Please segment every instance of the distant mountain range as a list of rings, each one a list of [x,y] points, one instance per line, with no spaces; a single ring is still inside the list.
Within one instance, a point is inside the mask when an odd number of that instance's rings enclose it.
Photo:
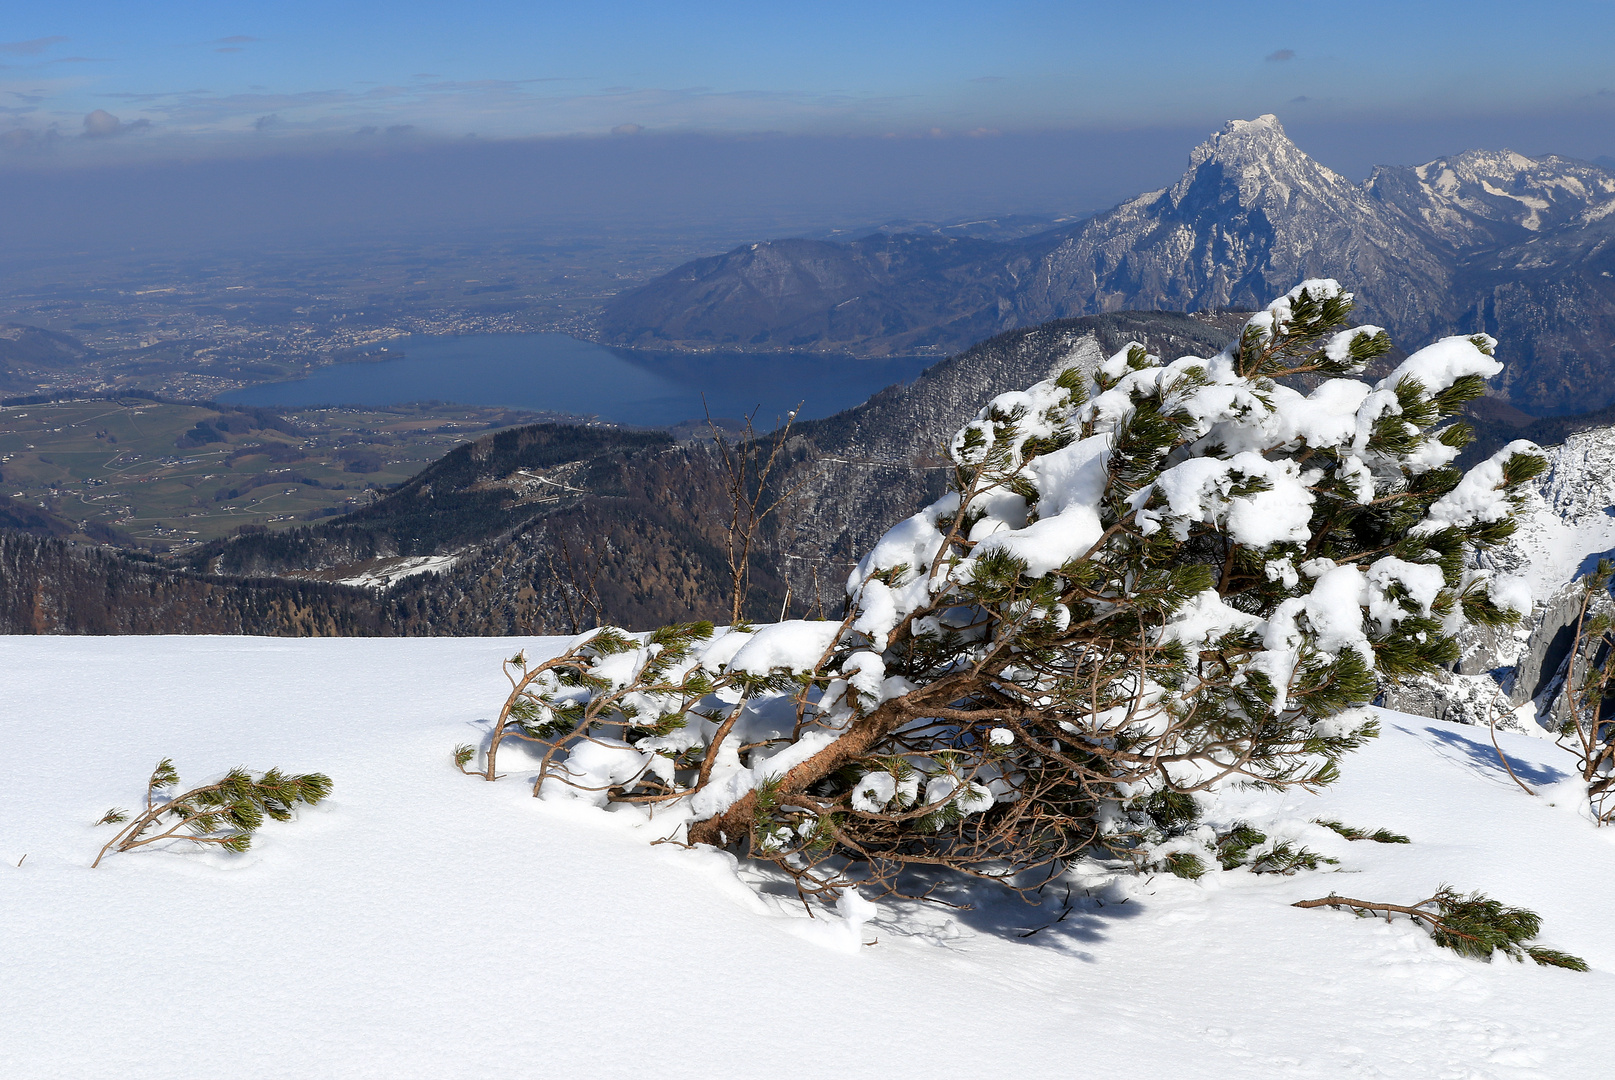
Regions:
[[[1553,156],[1533,159],[1507,151],[1473,151],[1414,167],[1382,167],[1357,185],[1306,156],[1270,115],[1231,123],[1192,151],[1187,172],[1170,188],[1140,195],[1101,215],[1044,232],[1005,241],[948,235],[944,230],[878,233],[849,243],[803,239],[760,242],[686,264],[607,303],[600,326],[602,339],[617,344],[657,348],[844,351],[873,356],[959,349],[1007,329],[1063,318],[1124,310],[1210,310],[1258,307],[1307,276],[1336,276],[1359,295],[1359,318],[1384,324],[1405,347],[1442,333],[1486,331],[1501,339],[1509,366],[1496,387],[1513,404],[1535,415],[1581,412],[1615,402],[1615,174],[1602,165]]]

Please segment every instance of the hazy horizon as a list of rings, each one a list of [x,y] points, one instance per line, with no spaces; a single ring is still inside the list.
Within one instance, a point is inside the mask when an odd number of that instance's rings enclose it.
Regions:
[[[956,220],[973,215],[1094,213],[1177,179],[1193,147],[1221,124],[1166,128],[1029,132],[977,137],[899,139],[771,134],[746,136],[688,134],[447,141],[423,139],[375,150],[301,144],[270,152],[197,158],[118,160],[62,167],[0,170],[0,200],[29,211],[12,217],[5,243],[14,256],[98,257],[136,250],[231,250],[243,244],[289,247],[372,238],[395,241],[538,231],[561,237],[673,234],[714,245],[906,218]],[[1296,124],[1280,113],[1292,138],[1310,155],[1356,182],[1379,164],[1414,164],[1470,149],[1502,149],[1594,159],[1601,146],[1572,122],[1533,121],[1382,125]]]
[[[815,5],[810,11],[716,2],[673,9],[647,3],[438,5],[430,3],[319,5],[298,0],[260,9],[182,2],[137,11],[120,4],[69,2],[11,14],[0,50],[0,198],[16,208],[4,243],[11,253],[76,258],[140,251],[540,229],[557,235],[668,230],[712,244],[909,217],[1095,212],[1175,179],[1192,147],[1227,120],[1275,111],[1303,150],[1355,181],[1379,164],[1411,164],[1477,147],[1592,159],[1615,155],[1615,81],[1606,62],[1615,33],[1607,4],[1577,0],[1525,7],[1496,3],[1306,7],[1271,3],[1157,4],[1148,17],[1095,3]]]

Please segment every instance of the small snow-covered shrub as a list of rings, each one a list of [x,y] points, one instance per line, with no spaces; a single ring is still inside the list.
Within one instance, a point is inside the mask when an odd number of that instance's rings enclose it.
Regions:
[[[125,826],[100,850],[92,869],[110,852],[125,852],[171,839],[214,846],[233,852],[244,852],[251,846],[252,835],[268,818],[289,821],[297,804],[315,805],[329,795],[333,782],[324,774],[286,774],[275,768],[255,778],[247,769],[233,768],[221,780],[174,795],[167,792],[179,786],[179,778],[170,758],[158,763],[149,779],[143,808],[132,815],[118,807],[108,811],[96,824]]]
[[[1377,383],[1352,378],[1391,347],[1382,329],[1344,326],[1352,297],[1331,280],[1307,281],[1250,319],[1237,342],[1218,356],[1164,361],[1133,344],[1087,375],[1077,369],[994,400],[952,440],[953,491],[884,535],[850,576],[845,620],[730,628],[672,627],[644,637],[602,630],[535,669],[519,663],[490,750],[511,735],[535,742],[541,755],[535,790],[645,809],[690,842],[741,847],[788,870],[806,893],[833,893],[850,879],[889,888],[905,868],[942,867],[1014,883],[1094,852],[1191,877],[1223,864],[1287,872],[1319,861],[1306,850],[1227,837],[1200,823],[1201,795],[1231,781],[1313,789],[1335,779],[1338,759],[1376,733],[1367,705],[1380,681],[1430,671],[1457,658],[1454,635],[1466,620],[1499,626],[1518,618],[1516,585],[1470,569],[1465,554],[1508,537],[1516,492],[1545,465],[1529,443],[1515,442],[1464,476],[1450,465],[1471,434],[1454,416],[1501,369],[1488,336],[1447,338],[1413,354]]]
[[[1489,963],[1496,952],[1522,963],[1529,956],[1537,965],[1587,972],[1587,962],[1576,956],[1545,947],[1526,944],[1540,932],[1540,916],[1527,909],[1508,907],[1477,892],[1465,896],[1444,885],[1431,897],[1407,906],[1331,895],[1322,898],[1296,902],[1293,906],[1303,908],[1331,907],[1349,910],[1360,917],[1382,916],[1388,921],[1401,914],[1429,933],[1434,942],[1461,955]]]

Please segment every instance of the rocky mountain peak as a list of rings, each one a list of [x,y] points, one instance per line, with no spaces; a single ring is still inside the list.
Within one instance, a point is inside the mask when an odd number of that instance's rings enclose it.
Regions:
[[[1440,319],[1435,309],[1447,292],[1448,271],[1401,212],[1375,203],[1363,189],[1311,158],[1288,138],[1275,115],[1231,121],[1192,151],[1188,169],[1172,187],[1137,198],[1093,219],[1046,256],[1018,305],[1025,321],[1125,308],[1196,310],[1259,306],[1307,277],[1329,276],[1352,282],[1363,317],[1422,333]]]
[[[1252,120],[1228,120],[1220,131],[1212,134],[1191,152],[1189,166],[1192,171],[1206,161],[1216,160],[1225,165],[1234,164],[1263,163],[1285,148],[1299,150],[1289,139],[1276,115],[1264,114]]]
[[[1189,168],[1166,193],[1166,204],[1180,215],[1223,218],[1228,213],[1256,213],[1274,226],[1291,221],[1308,226],[1319,215],[1351,220],[1360,226],[1376,216],[1369,199],[1357,185],[1312,158],[1286,136],[1278,117],[1270,114],[1253,119],[1232,119],[1189,154]]]
[[[1532,158],[1511,150],[1470,151],[1418,165],[1381,167],[1366,184],[1356,184],[1318,162],[1290,140],[1276,115],[1229,121],[1194,149],[1181,178],[1081,222],[998,245],[983,239],[925,246],[937,237],[870,236],[845,244],[792,240],[697,261],[610,301],[601,324],[606,339],[623,344],[855,351],[871,355],[961,347],[996,332],[1055,319],[1126,310],[1219,310],[1260,307],[1308,277],[1333,277],[1349,284],[1358,299],[1357,317],[1386,327],[1409,346],[1443,334],[1483,330],[1504,342],[1511,363],[1496,386],[1517,406],[1537,415],[1602,407],[1615,398],[1615,173],[1599,164],[1552,156]]]
[[[1215,133],[1191,153],[1189,169],[1176,186],[1190,183],[1209,166],[1219,169],[1225,177],[1238,179],[1243,193],[1292,193],[1300,190],[1324,192],[1336,197],[1355,188],[1350,182],[1313,159],[1287,136],[1276,116],[1268,114],[1251,121],[1234,120],[1227,123],[1221,132]]]

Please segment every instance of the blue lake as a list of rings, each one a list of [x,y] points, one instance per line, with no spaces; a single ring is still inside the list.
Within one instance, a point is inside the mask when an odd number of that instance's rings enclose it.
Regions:
[[[773,427],[774,419],[801,403],[803,419],[826,416],[858,404],[889,384],[909,381],[937,358],[862,359],[814,354],[661,354],[616,350],[554,332],[449,336],[415,335],[387,342],[389,347],[404,352],[401,359],[338,364],[317,370],[305,379],[248,387],[221,397],[228,403],[301,407],[320,404],[386,405],[428,400],[596,415],[605,420],[643,426],[669,425],[706,416],[702,396],[713,417],[739,418],[756,410],[759,428]]]

